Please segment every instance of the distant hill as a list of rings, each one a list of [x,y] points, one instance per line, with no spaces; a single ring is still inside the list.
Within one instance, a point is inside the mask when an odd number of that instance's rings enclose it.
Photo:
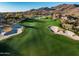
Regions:
[[[30,14],[43,15],[47,15],[45,14],[49,15],[47,14],[53,14],[51,13],[56,12],[56,10],[62,13],[71,15],[78,16],[79,16],[78,14],[79,12],[79,5],[75,4],[63,4],[56,6],[52,7],[48,8],[50,7],[43,7],[36,9],[32,9],[28,11],[26,11],[26,14]]]
[[[70,15],[77,16],[78,18],[79,14],[79,5],[75,4],[64,4],[56,6],[54,8],[62,13]]]
[[[38,16],[45,16],[50,15],[50,17],[52,13],[53,14],[55,12],[60,12],[61,14],[65,14],[72,15],[78,17],[79,17],[79,5],[75,4],[59,4],[61,5],[50,7],[51,8],[47,7],[43,7],[36,9],[32,9],[27,11],[21,12],[12,12],[0,13],[0,19],[3,18],[3,19],[7,18],[8,20],[9,16],[12,20],[13,19],[17,18],[17,21],[19,21],[29,17]],[[18,20],[19,19],[21,20]],[[0,22],[1,22],[1,21],[0,20]]]
[[[71,14],[78,15],[79,11],[79,5],[75,4],[59,4],[61,5],[50,7],[51,8],[47,7],[43,7],[36,9],[32,9],[27,11],[21,12],[8,12],[3,14],[7,14],[7,13],[11,14],[9,13],[14,14],[12,13],[17,14],[18,13],[19,14],[23,14],[27,16],[28,15],[34,15],[32,16],[37,15],[50,15],[57,10],[58,11],[62,13],[68,14],[73,15]]]

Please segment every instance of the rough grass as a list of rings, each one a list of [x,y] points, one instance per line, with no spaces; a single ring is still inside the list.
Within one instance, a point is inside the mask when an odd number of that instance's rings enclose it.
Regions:
[[[49,56],[53,56],[51,55],[55,56],[60,55],[64,56],[66,55],[70,56],[68,55],[79,55],[79,41],[75,41],[71,39],[61,35],[57,35],[53,33],[52,32],[48,27],[53,25],[61,27],[60,26],[60,21],[58,21],[60,20],[54,21],[50,19],[41,19],[37,22],[32,21],[34,22],[29,22],[25,21],[20,24],[25,25],[25,28],[22,34],[12,37],[6,40],[0,42],[0,46],[1,46],[0,52],[4,50],[5,50],[6,53],[7,51],[11,54],[9,55],[29,55],[34,56],[32,55],[37,55],[44,56],[42,55]]]

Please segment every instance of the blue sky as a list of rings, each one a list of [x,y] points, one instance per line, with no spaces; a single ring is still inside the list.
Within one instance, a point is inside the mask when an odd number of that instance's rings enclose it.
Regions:
[[[63,3],[68,4],[79,4],[79,2],[0,2],[0,12],[11,12],[24,11],[35,8],[36,9],[42,7],[48,7],[55,6],[61,4],[65,4]]]

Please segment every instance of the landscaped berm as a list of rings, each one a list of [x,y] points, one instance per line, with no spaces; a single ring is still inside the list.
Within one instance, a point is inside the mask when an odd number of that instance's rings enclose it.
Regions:
[[[59,19],[57,20],[53,20],[49,18],[49,19],[40,18],[40,19],[35,21],[34,19],[31,21],[23,21],[19,23],[22,25],[24,25],[24,29],[22,33],[20,34],[7,39],[7,40],[0,41],[0,52],[8,52],[7,56],[8,55],[24,55],[31,56],[42,55],[40,56],[45,55],[45,56],[48,55],[46,56],[59,55],[79,55],[79,41],[76,41],[69,38],[65,36],[61,35],[55,34],[51,31],[49,27],[52,26],[56,26],[60,27],[60,23]]]

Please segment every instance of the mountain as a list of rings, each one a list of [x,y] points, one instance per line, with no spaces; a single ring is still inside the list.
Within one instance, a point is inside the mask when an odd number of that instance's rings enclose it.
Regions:
[[[54,13],[59,13],[64,14],[71,15],[79,17],[79,5],[75,4],[59,4],[61,5],[50,7],[51,8],[47,7],[43,7],[36,9],[32,9],[27,11],[21,12],[12,12],[0,13],[4,15],[3,17],[6,17],[7,14],[8,16],[11,15],[14,17],[19,17],[19,14],[21,18],[21,15],[26,18],[26,17],[39,16],[43,16],[47,15],[45,16],[50,15]]]
[[[65,14],[74,16],[79,17],[79,5],[75,4],[61,4],[63,5],[59,5],[55,7],[54,8],[60,12]]]
[[[55,7],[56,10],[60,10],[63,11],[67,10],[67,11],[71,9],[75,8],[77,7],[73,4],[61,4],[63,5],[59,5]]]
[[[78,17],[79,15],[78,16],[79,10],[79,5],[75,4],[60,4],[60,5],[52,7],[48,8],[50,7],[43,7],[36,9],[32,9],[28,11],[24,12],[27,14],[32,15],[50,15],[54,12],[60,12],[62,14],[66,14],[76,16]]]
[[[79,7],[69,10],[67,13],[64,14],[73,15],[71,16],[79,17]]]

